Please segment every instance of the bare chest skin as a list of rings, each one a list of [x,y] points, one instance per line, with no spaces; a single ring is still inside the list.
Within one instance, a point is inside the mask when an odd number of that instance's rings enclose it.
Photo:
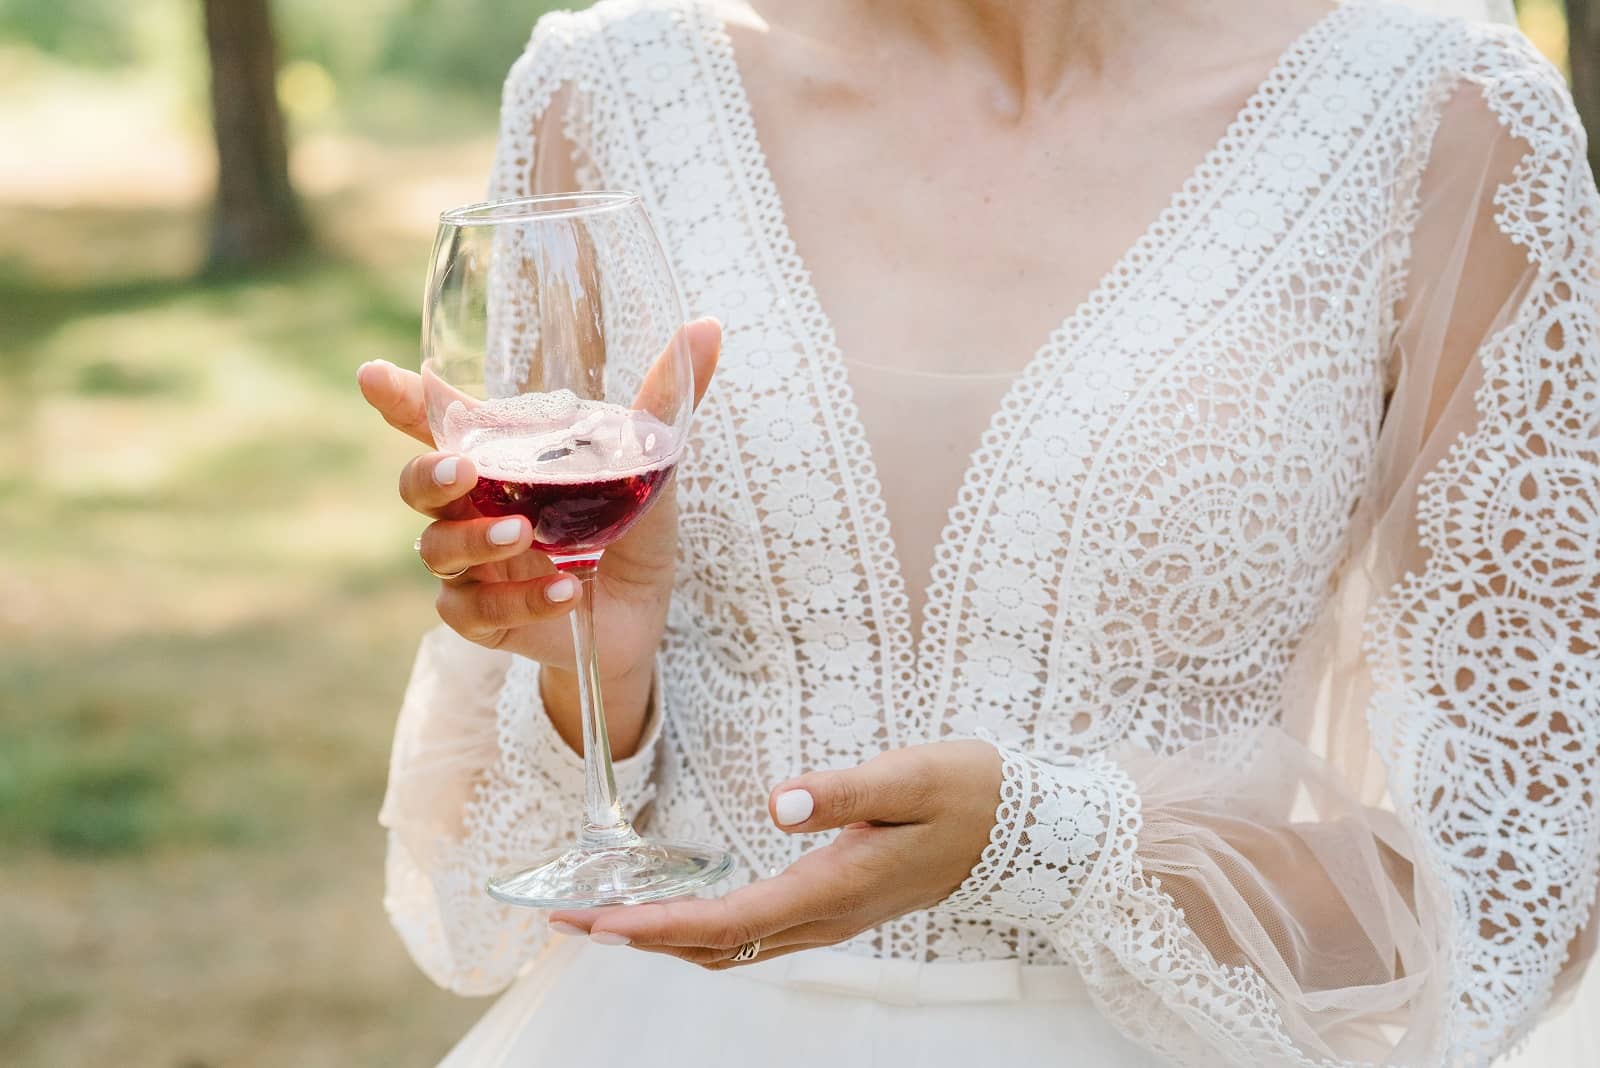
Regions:
[[[733,15],[728,26],[762,144],[793,237],[835,331],[882,481],[915,612],[945,513],[957,494],[965,463],[1012,378],[1162,212],[1293,39],[1328,10],[1322,0],[1267,5],[1247,2],[1150,4],[1174,10],[1066,75],[1045,93],[1023,88],[977,56],[937,54],[923,42],[866,28],[860,1],[816,0],[809,4],[757,1],[758,14]]]

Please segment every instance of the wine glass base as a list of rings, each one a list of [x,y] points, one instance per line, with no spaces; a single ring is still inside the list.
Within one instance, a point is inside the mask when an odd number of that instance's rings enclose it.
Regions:
[[[693,844],[646,841],[591,850],[572,848],[531,867],[498,874],[487,882],[487,893],[506,904],[545,909],[586,908],[619,904],[635,904],[684,895],[714,884],[732,871],[735,862],[728,851]]]

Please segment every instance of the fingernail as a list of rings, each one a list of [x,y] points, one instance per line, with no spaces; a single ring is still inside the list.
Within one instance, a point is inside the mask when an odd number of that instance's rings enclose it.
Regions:
[[[777,820],[780,825],[787,826],[796,824],[809,819],[814,810],[814,797],[805,789],[792,789],[779,794],[776,799],[774,807]]]
[[[370,365],[371,361],[364,361],[357,367],[355,375],[358,382],[359,382],[363,371]]]
[[[488,540],[492,543],[498,545],[506,545],[513,544],[519,539],[522,527],[521,519],[513,517],[501,520],[490,527],[488,533]]]
[[[589,939],[596,944],[607,946],[627,946],[631,941],[627,936],[614,932],[601,931],[589,933]]]
[[[456,480],[458,464],[458,457],[447,457],[436,464],[433,470],[433,477],[436,483],[442,487],[452,485]]]
[[[563,577],[548,585],[546,592],[547,599],[554,603],[563,603],[572,599],[576,594],[578,587],[577,581],[570,577]]]
[[[583,936],[588,933],[579,926],[558,920],[551,920],[548,924],[549,929],[555,933],[566,936]]]

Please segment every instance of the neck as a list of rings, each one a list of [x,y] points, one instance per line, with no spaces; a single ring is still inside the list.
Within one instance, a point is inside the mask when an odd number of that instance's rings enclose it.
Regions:
[[[977,62],[997,76],[1002,91],[1021,107],[1053,96],[1072,78],[1080,74],[1094,75],[1113,64],[1163,7],[1183,6],[1175,0],[868,0],[862,5],[872,21],[909,33],[948,62]]]

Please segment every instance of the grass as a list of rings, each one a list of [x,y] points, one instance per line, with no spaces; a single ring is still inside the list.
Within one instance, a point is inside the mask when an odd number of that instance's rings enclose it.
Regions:
[[[353,386],[353,368],[368,358],[412,359],[430,216],[416,207],[476,199],[486,167],[485,130],[463,144],[359,148],[362,168],[309,198],[321,245],[302,259],[247,278],[192,281],[205,227],[205,203],[93,201],[46,210],[0,187],[0,887],[0,1064],[21,1068],[106,1063],[135,1067],[431,1065],[485,1007],[434,990],[406,959],[382,912],[381,802],[391,728],[417,636],[432,623],[430,588],[409,547],[418,524],[392,493],[397,469],[415,449],[366,411]]]

